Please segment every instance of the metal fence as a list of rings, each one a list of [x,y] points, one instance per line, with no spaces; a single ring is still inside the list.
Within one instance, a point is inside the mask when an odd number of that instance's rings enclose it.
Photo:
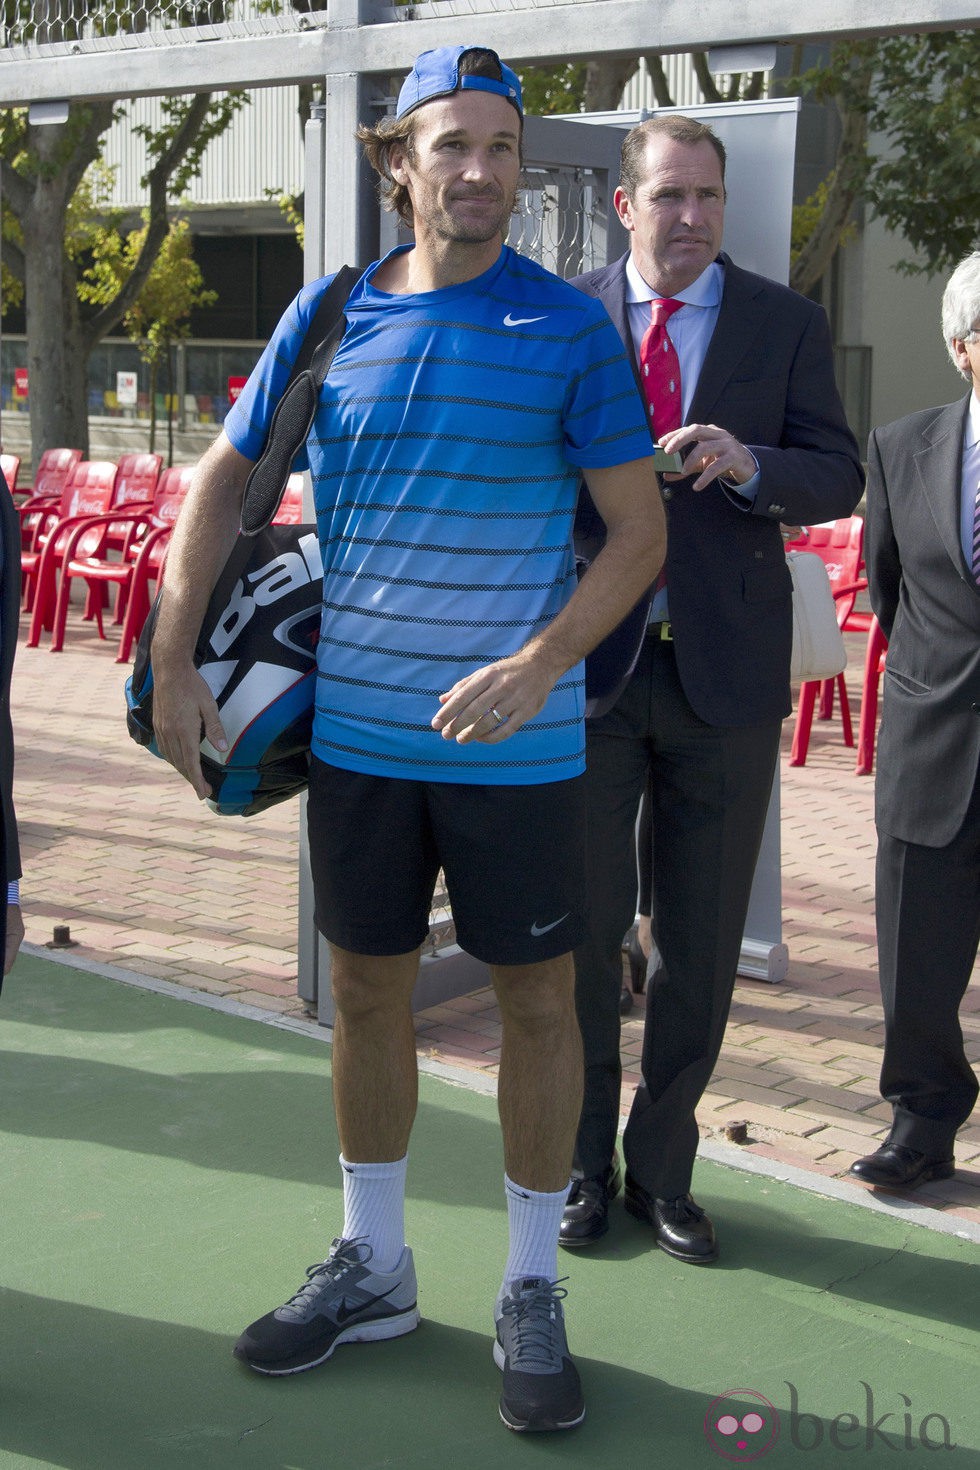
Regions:
[[[509,245],[557,274],[567,277],[606,263],[597,256],[596,213],[599,191],[595,175],[588,168],[531,166],[525,172],[525,187],[521,196],[521,210],[514,218],[508,238]]]
[[[0,44],[10,61],[29,55],[83,54],[91,52],[201,40],[304,31],[326,22],[326,5],[299,2],[295,7],[280,0],[211,0],[198,4],[185,4],[170,0],[131,0],[118,5],[106,4],[90,5],[69,0],[7,0],[0,25]]]

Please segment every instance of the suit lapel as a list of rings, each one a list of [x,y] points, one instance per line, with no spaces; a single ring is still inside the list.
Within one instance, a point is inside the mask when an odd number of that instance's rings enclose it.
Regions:
[[[606,279],[597,284],[597,293],[619,334],[625,348],[636,381],[642,396],[642,385],[629,322],[626,300],[626,282],[625,267],[628,256],[624,256],[608,270]]]
[[[718,317],[687,417],[689,423],[712,423],[715,406],[740,363],[753,348],[757,339],[765,329],[771,312],[765,303],[763,288],[722,253],[720,257],[725,269],[724,289]]]
[[[722,253],[719,258],[725,266],[725,284],[720,310],[688,416],[690,422],[709,422],[708,411],[714,406],[737,367],[765,327],[770,311],[757,298],[763,294],[760,286]],[[645,397],[634,347],[626,299],[626,263],[629,255],[624,255],[593,283],[593,289],[605,307],[623,342],[640,392]]]
[[[971,570],[967,567],[960,538],[961,472],[963,438],[969,400],[968,397],[941,410],[922,432],[923,447],[912,453],[920,487],[941,538],[960,576],[975,586]]]

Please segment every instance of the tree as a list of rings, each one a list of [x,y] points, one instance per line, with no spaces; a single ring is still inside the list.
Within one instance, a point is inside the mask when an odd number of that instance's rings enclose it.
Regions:
[[[980,240],[980,80],[980,32],[952,31],[913,36],[895,36],[833,45],[827,64],[802,73],[797,84],[802,93],[833,102],[842,118],[840,139],[820,221],[795,262],[792,280],[797,289],[808,290],[826,269],[859,198],[891,230],[902,235],[915,253],[897,264],[900,271],[930,275],[948,271]]]
[[[23,110],[7,112],[0,119],[0,190],[17,223],[21,242],[4,237],[2,247],[6,268],[23,286],[28,328],[28,359],[32,440],[38,451],[61,443],[88,451],[87,417],[84,387],[88,350],[82,333],[76,289],[76,267],[66,248],[65,229],[69,204],[89,165],[99,157],[99,140],[112,121],[112,104],[101,103],[71,109],[67,123],[48,127],[31,127]]]
[[[112,102],[71,103],[65,123],[31,126],[26,108],[0,112],[0,191],[15,223],[3,225],[2,253],[5,270],[22,285],[27,319],[31,434],[36,452],[61,443],[88,451],[87,366],[92,349],[122,320],[144,285],[168,229],[168,199],[180,196],[199,168],[207,143],[225,128],[245,99],[239,92],[221,96],[203,92],[190,98],[167,98],[163,104],[164,120],[159,130],[136,129],[146,143],[148,167],[143,183],[149,192],[147,223],[141,254],[117,297],[84,314],[77,292],[81,260],[67,233],[71,203],[89,168],[101,158],[105,134],[119,111]],[[147,25],[149,6],[135,14],[121,13],[107,0],[105,5],[75,6],[56,34],[53,22],[44,37],[49,40],[71,40],[83,21],[107,34],[123,26]]]
[[[124,327],[150,369],[150,452],[155,449],[157,385],[161,366],[165,367],[168,438],[168,463],[173,463],[173,345],[189,333],[189,316],[195,308],[212,304],[217,298],[217,292],[203,289],[203,276],[193,257],[192,237],[186,220],[172,221],[139,294],[122,317]],[[143,255],[149,223],[145,220],[143,227],[123,237],[116,228],[101,228],[92,244],[92,263],[84,270],[78,289],[81,300],[97,306],[118,300]]]
[[[854,206],[860,199],[916,252],[898,265],[902,271],[932,274],[949,270],[980,238],[980,50],[980,31],[955,31],[833,43],[823,64],[803,71],[797,47],[789,77],[773,81],[773,90],[799,92],[836,108],[841,123],[834,165],[813,196],[795,209],[791,284],[803,293],[814,288],[852,226]],[[604,58],[584,64],[529,69],[524,80],[529,111],[558,112],[614,109],[638,63],[638,57],[628,60]],[[722,88],[708,70],[706,54],[695,51],[691,60],[705,103],[750,100],[763,94],[764,74],[733,74]],[[661,58],[653,53],[644,57],[658,107],[675,106]]]

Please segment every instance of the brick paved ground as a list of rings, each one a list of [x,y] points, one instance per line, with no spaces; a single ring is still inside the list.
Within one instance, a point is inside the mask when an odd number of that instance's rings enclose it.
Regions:
[[[15,670],[13,704],[18,741],[17,795],[26,876],[23,884],[28,943],[44,945],[57,925],[69,924],[75,955],[298,1017],[305,1014],[296,994],[296,811],[288,805],[248,821],[213,817],[163,765],[136,748],[125,734],[122,691],[127,669],[114,663],[115,645],[102,643],[74,612],[65,653],[21,648]],[[789,976],[781,984],[739,980],[723,1053],[699,1113],[703,1135],[723,1139],[727,1123],[748,1122],[748,1151],[819,1174],[838,1176],[883,1133],[889,1116],[876,1087],[882,1032],[875,967],[873,912],[873,779],[854,775],[854,756],[841,745],[839,724],[815,725],[807,765],[793,771],[786,762],[793,721],[787,721],[782,766],[784,937],[790,956]],[[417,1016],[419,1054],[492,1075],[499,1061],[500,1026],[491,991],[480,991]],[[957,1178],[916,1191],[915,1200],[975,1222],[980,1221],[980,1119],[959,1134]],[[624,1108],[636,1083],[642,1031],[642,1002],[623,1026]],[[980,988],[971,987],[962,1014],[973,1059],[980,1059]],[[861,647],[853,645],[849,683],[856,712],[861,668]]]

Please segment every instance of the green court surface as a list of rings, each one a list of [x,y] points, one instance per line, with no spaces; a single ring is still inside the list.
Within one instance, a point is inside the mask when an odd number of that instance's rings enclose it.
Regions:
[[[497,1418],[499,1375],[491,1360],[491,1309],[503,1260],[502,1159],[494,1099],[424,1075],[409,1170],[408,1234],[416,1256],[423,1323],[416,1334],[388,1343],[344,1347],[322,1368],[287,1379],[264,1379],[233,1360],[231,1345],[246,1322],[286,1300],[340,1227],[341,1198],[329,1098],[330,1047],[324,1041],[34,957],[22,956],[0,999],[0,1467],[61,1466],[79,1470],[374,1467],[609,1466],[627,1470],[757,1463],[774,1466],[980,1465],[978,1246],[965,1239],[713,1162],[700,1162],[694,1189],[719,1226],[723,1255],[715,1267],[691,1268],[650,1247],[650,1234],[615,1204],[609,1240],[589,1255],[566,1255],[569,1336],[587,1388],[588,1416],[580,1430],[556,1436],[515,1436]]]

